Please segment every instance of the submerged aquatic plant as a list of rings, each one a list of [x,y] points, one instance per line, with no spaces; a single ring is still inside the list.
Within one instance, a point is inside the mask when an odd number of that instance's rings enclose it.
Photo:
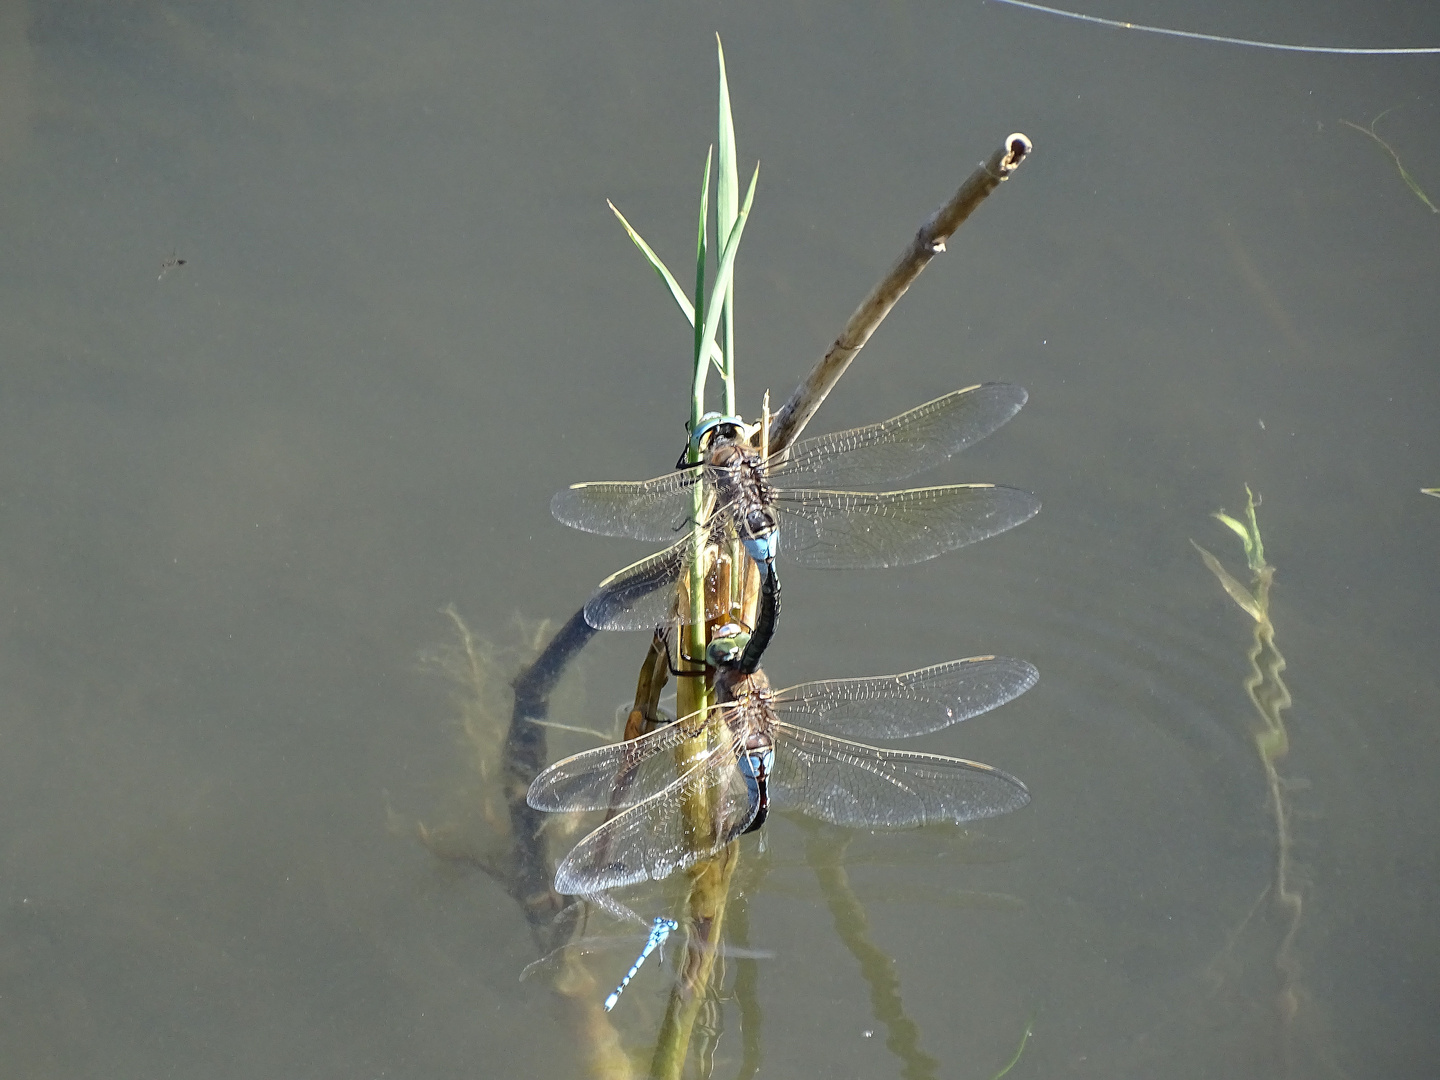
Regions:
[[[506,720],[507,672],[534,654],[550,629],[547,623],[519,628],[519,637],[525,639],[518,649],[498,649],[490,642],[477,637],[452,605],[440,610],[448,621],[454,637],[448,642],[426,650],[420,657],[420,669],[440,675],[449,686],[455,715],[457,745],[464,763],[463,781],[437,810],[437,823],[408,822],[391,811],[391,825],[396,831],[414,829],[422,843],[437,856],[448,861],[473,865],[493,874],[502,866],[510,841],[501,773]]]
[[[1303,898],[1292,863],[1291,811],[1285,794],[1290,785],[1277,768],[1289,749],[1289,737],[1282,714],[1293,702],[1283,676],[1287,663],[1277,647],[1269,603],[1276,568],[1267,563],[1256,513],[1257,503],[1247,484],[1247,504],[1243,521],[1218,510],[1213,516],[1237,535],[1242,544],[1251,578],[1248,587],[1230,574],[1213,554],[1191,540],[1204,561],[1231,599],[1254,620],[1253,642],[1247,656],[1251,669],[1243,684],[1257,717],[1252,736],[1266,779],[1275,833],[1274,873],[1247,920],[1268,897],[1281,914],[1284,930],[1273,961],[1280,983],[1275,1003],[1285,1038],[1299,1006],[1298,971],[1292,948],[1302,920]]]
[[[1387,109],[1376,116],[1368,126],[1362,126],[1351,121],[1341,118],[1339,122],[1369,137],[1390,157],[1407,187],[1434,213],[1440,213],[1440,209],[1433,203],[1406,169],[1401,161],[1397,152],[1375,132],[1375,125],[1392,110]]]

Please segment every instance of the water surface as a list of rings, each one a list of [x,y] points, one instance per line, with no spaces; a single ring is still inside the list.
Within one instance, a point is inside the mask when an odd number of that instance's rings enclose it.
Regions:
[[[1012,130],[1029,133],[1037,150],[926,272],[826,403],[813,432],[870,422],[974,381],[1013,380],[1031,392],[1026,410],[932,481],[992,480],[1036,490],[1046,509],[1017,531],[915,569],[861,574],[788,573],[784,623],[765,665],[775,681],[883,673],[989,651],[1032,660],[1042,683],[1019,701],[922,744],[1000,765],[1031,785],[1031,807],[978,828],[851,839],[851,876],[939,1076],[992,1076],[1034,1012],[1036,1034],[1012,1076],[1270,1076],[1298,1076],[1431,1076],[1436,1055],[1436,858],[1440,504],[1418,490],[1440,484],[1440,225],[1377,145],[1338,122],[1372,120],[1432,199],[1440,195],[1440,78],[1436,60],[1293,56],[1114,32],[992,5],[599,5],[71,3],[8,5],[0,19],[0,612],[0,1053],[18,1076],[574,1076],[566,1029],[543,986],[515,982],[534,955],[521,913],[490,879],[433,857],[414,830],[458,811],[478,783],[449,686],[419,659],[452,639],[446,603],[506,658],[644,547],[571,533],[548,518],[549,493],[572,480],[652,476],[672,463],[683,439],[689,333],[604,206],[613,198],[678,269],[691,243],[698,172],[714,127],[714,30],[727,45],[742,160],[764,166],[738,272],[743,408],[789,391],[925,215]],[[798,824],[776,819],[747,908],[751,942],[779,954],[758,972],[764,1076],[899,1076],[855,961],[834,930]],[[1261,494],[1276,640],[1287,661],[1295,842],[1305,913],[1292,947],[1299,1010],[1286,1026],[1274,1008],[1283,920],[1260,899],[1272,877],[1276,841],[1244,688],[1252,626],[1200,562],[1192,537],[1244,577],[1238,543],[1208,513],[1242,508],[1246,482]],[[1428,4],[1146,5],[1095,13],[1252,38],[1353,45],[1439,44],[1440,18]],[[643,635],[604,635],[587,650],[556,699],[557,720],[604,725],[633,686]],[[663,999],[643,972],[616,1018],[636,1046],[651,1033]],[[739,1072],[738,1011],[721,1010],[716,1076]]]

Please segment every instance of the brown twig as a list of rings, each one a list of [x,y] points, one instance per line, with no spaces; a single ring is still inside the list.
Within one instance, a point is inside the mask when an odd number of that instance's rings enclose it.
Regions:
[[[770,428],[770,453],[775,454],[790,446],[809,422],[839,378],[904,293],[935,256],[944,251],[948,239],[991,192],[1013,172],[1034,148],[1026,135],[1013,132],[1002,145],[965,180],[953,196],[923,224],[887,274],[854,311],[840,335],[783,406],[776,412]]]

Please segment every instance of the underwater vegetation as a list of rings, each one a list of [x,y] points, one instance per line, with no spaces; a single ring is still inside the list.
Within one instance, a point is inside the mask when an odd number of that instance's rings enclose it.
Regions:
[[[1375,125],[1392,110],[1387,109],[1376,116],[1367,127],[1342,118],[1338,121],[1373,140],[1390,158],[1402,180],[1411,191],[1432,213],[1440,213],[1440,211],[1404,166],[1397,152],[1375,132]]]
[[[1240,538],[1250,578],[1247,585],[1230,573],[1211,552],[1192,541],[1203,561],[1235,604],[1253,620],[1252,639],[1247,655],[1249,670],[1242,684],[1253,710],[1250,733],[1265,779],[1274,839],[1274,854],[1270,879],[1239,926],[1232,933],[1224,953],[1230,953],[1249,927],[1268,909],[1279,931],[1273,954],[1273,1014],[1278,1034],[1277,1057],[1285,1075],[1294,1074],[1297,1054],[1293,1045],[1296,1020],[1305,996],[1295,949],[1304,911],[1304,893],[1293,859],[1294,841],[1290,792],[1306,785],[1286,778],[1279,769],[1291,746],[1284,715],[1293,701],[1285,679],[1286,661],[1277,644],[1270,603],[1276,568],[1267,561],[1256,512],[1258,503],[1247,485],[1247,501],[1243,519],[1219,511],[1212,515]]]

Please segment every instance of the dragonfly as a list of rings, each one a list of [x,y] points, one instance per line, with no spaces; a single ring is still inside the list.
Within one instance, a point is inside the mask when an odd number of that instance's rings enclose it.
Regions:
[[[713,417],[694,432],[702,463],[645,481],[578,483],[552,497],[552,514],[563,523],[590,533],[676,543],[615,573],[601,583],[584,608],[586,621],[596,629],[633,630],[662,626],[674,618],[675,586],[686,574],[697,553],[693,531],[676,540],[693,522],[694,485],[703,484],[703,540],[712,545],[737,537],[758,563],[780,555],[802,565],[838,569],[907,566],[998,534],[1034,516],[1040,505],[1034,494],[995,484],[962,484],[889,491],[841,491],[840,485],[877,485],[897,482],[935,465],[993,432],[1018,412],[1028,398],[1022,387],[990,382],[954,392],[883,422],[801,441],[775,461],[766,461],[747,441],[737,417]]]
[[[528,805],[543,812],[607,811],[607,820],[577,844],[558,866],[554,886],[562,895],[588,894],[663,878],[716,853],[734,838],[760,827],[771,809],[800,811],[834,824],[862,828],[919,826],[933,821],[966,822],[1021,808],[1030,798],[1023,782],[992,766],[955,757],[882,748],[855,741],[861,737],[896,739],[933,732],[1011,701],[1037,682],[1038,672],[1025,661],[995,656],[971,657],[896,675],[805,683],[772,691],[763,670],[744,671],[717,655],[716,703],[637,739],[588,750],[552,764],[535,778],[527,794]],[[694,821],[695,807],[705,808],[706,820]]]

